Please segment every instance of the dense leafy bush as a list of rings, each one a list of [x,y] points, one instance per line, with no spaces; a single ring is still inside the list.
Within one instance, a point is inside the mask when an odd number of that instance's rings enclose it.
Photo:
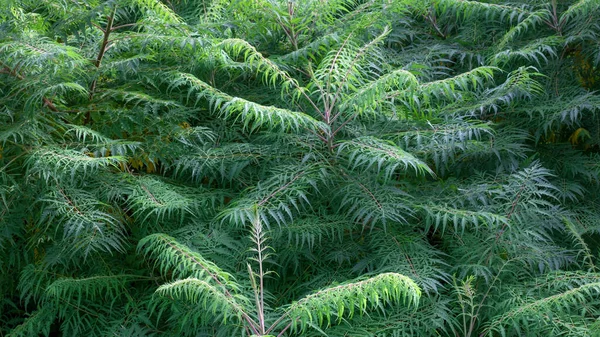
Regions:
[[[477,336],[594,336],[600,334],[600,274],[597,269],[600,223],[600,1],[525,0],[480,2],[461,0],[334,0],[328,1],[222,0],[3,0],[0,17],[0,336]]]

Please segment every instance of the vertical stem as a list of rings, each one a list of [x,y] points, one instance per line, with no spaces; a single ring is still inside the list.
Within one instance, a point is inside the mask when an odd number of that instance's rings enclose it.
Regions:
[[[292,1],[288,1],[289,26],[286,25],[280,18],[276,18],[277,22],[283,30],[293,47],[294,51],[297,51],[298,49],[297,39],[298,33],[295,31],[293,22],[293,16],[295,12],[293,3]]]
[[[484,305],[485,301],[489,294],[493,286],[499,278],[499,277],[503,270],[508,264],[510,262],[512,262],[512,260],[507,260],[502,266],[499,270],[491,284],[488,287],[486,292],[477,307],[478,307],[477,310],[474,315],[471,319],[471,323],[469,331],[469,336],[471,335],[473,331],[475,326],[475,322],[478,316],[480,311]],[[483,331],[479,336],[483,336],[486,332],[487,331]]]
[[[290,34],[289,32],[290,42],[291,42],[295,52],[296,51],[298,50],[298,46],[296,38],[297,38],[297,34],[295,31],[293,22],[293,17],[295,12],[294,7],[294,5],[292,1],[288,1],[288,12],[290,20],[290,28],[289,26]]]
[[[262,248],[260,242],[259,243],[258,247],[259,263],[259,278],[260,284],[259,283],[260,304],[260,309],[261,307],[260,317],[261,333],[265,334],[264,333],[265,329],[264,314],[264,276],[262,258]]]
[[[251,282],[251,283],[255,297],[255,303],[257,315],[260,322],[260,313],[262,312],[260,299],[259,290],[257,284],[256,285],[255,275],[250,264],[248,264],[248,269]],[[262,330],[261,333],[263,333]]]
[[[333,132],[329,132],[329,133],[327,136],[327,146],[330,152],[330,153],[334,153],[334,136]]]
[[[453,276],[453,285],[455,289],[457,289],[456,293],[457,295],[458,304],[459,304],[461,308],[462,316],[463,334],[466,333],[467,329],[466,318],[466,313],[461,292],[459,291],[458,290],[459,286],[456,282],[456,280]]]
[[[115,6],[107,19],[107,23],[105,29],[102,30],[104,34],[100,49],[94,64],[97,69],[100,68],[103,58],[107,49],[110,34],[112,31],[115,14],[116,14],[117,6]],[[97,84],[97,79],[94,79],[90,85],[89,94],[89,100],[92,101],[94,94]],[[85,118],[84,124],[88,124],[90,121],[90,112],[88,111]]]
[[[515,198],[515,199],[511,205],[511,208],[506,217],[507,221],[506,223],[504,223],[500,230],[500,231],[497,232],[496,236],[486,260],[486,264],[489,264],[491,258],[493,254],[493,250],[496,245],[504,233],[508,224],[508,221],[510,221],[511,217],[513,214],[518,204],[522,194],[525,188],[525,184],[522,184]]]
[[[553,22],[552,23],[553,27],[552,27],[557,33],[560,37],[562,35],[562,31],[561,33],[562,27],[561,22],[559,22],[559,18],[557,12],[557,2],[556,0],[552,0],[551,2],[552,8],[552,18]]]
[[[262,236],[262,227],[259,216],[257,208],[255,208],[255,218],[253,226],[254,230],[255,242],[257,246],[257,253],[258,255],[257,260],[259,267],[259,271],[258,275],[259,277],[257,307],[258,313],[259,327],[261,335],[265,335],[265,326],[264,303],[264,278],[263,261],[264,257],[262,253],[264,249],[262,245],[263,241]]]
[[[324,117],[324,121],[328,126],[330,131],[326,134],[327,146],[331,153],[332,151],[333,153],[333,145],[335,133],[333,131],[332,127],[333,125],[331,117],[331,109],[327,106],[325,112]]]

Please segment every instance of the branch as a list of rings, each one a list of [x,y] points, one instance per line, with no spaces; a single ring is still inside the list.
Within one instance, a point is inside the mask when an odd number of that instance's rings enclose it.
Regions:
[[[436,19],[435,14],[430,8],[430,10],[427,15],[424,15],[424,18],[429,22],[430,22],[435,30],[441,38],[446,39],[446,34],[443,33],[437,24],[437,17]]]
[[[117,30],[121,28],[133,26],[137,25],[137,23],[132,23],[128,24],[125,24],[114,27],[111,28],[111,32]]]
[[[112,25],[113,27],[114,15],[115,17],[117,7],[115,6],[112,11],[111,15],[108,18],[107,24],[105,29],[99,28],[104,32],[102,43],[98,54],[94,64],[96,68],[100,68],[100,66],[106,51],[107,51],[107,46],[109,42],[109,38],[110,34],[113,30]],[[92,100],[94,95],[94,93],[97,83],[97,79],[94,79],[91,84],[90,87],[89,99]],[[90,114],[88,111],[84,124],[88,123],[90,118]]]
[[[5,73],[14,77],[15,77],[20,80],[25,80],[24,76],[21,75],[16,72],[16,69],[12,69],[6,65],[6,64],[1,61],[0,62],[0,66],[4,67],[0,70],[0,73]],[[55,112],[59,112],[58,108],[54,105],[52,101],[45,97],[42,97],[42,98],[44,105],[48,107],[51,111]]]

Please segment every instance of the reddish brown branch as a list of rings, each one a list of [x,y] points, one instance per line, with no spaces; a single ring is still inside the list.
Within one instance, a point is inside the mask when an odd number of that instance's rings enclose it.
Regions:
[[[109,17],[108,15],[106,27],[105,29],[98,27],[103,33],[103,37],[101,46],[99,52],[95,61],[94,62],[95,67],[98,69],[100,68],[102,61],[107,50],[107,47],[109,43],[109,38],[110,34],[113,30],[113,25],[114,19],[116,12],[117,7],[115,6],[112,11]],[[89,90],[89,98],[90,102],[93,99],[97,84],[97,78],[91,82]],[[91,119],[91,114],[89,110],[85,115],[84,125],[88,124]]]

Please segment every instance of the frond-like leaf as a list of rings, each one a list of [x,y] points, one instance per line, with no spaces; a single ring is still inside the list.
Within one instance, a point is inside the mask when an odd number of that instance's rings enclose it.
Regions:
[[[137,178],[126,201],[134,212],[133,216],[141,223],[145,223],[148,219],[153,219],[158,223],[170,219],[178,219],[180,224],[186,216],[199,216],[204,214],[206,209],[219,203],[218,195],[213,192],[209,193],[202,188],[198,187],[194,188],[190,187],[176,186],[150,176],[146,176]]]
[[[207,311],[216,316],[222,316],[222,323],[226,324],[231,318],[235,318],[237,322],[241,321],[245,313],[243,306],[236,301],[236,297],[241,299],[240,295],[234,295],[224,292],[224,289],[206,281],[195,278],[188,278],[161,285],[155,292],[164,297],[177,299],[181,299],[198,306],[194,311]],[[197,312],[194,315],[200,314]]]
[[[190,175],[194,180],[199,181],[207,177],[219,177],[221,181],[230,181],[234,179],[246,168],[250,165],[258,163],[270,154],[269,147],[250,144],[229,144],[217,147],[201,148],[196,148],[192,154],[181,156],[175,163],[175,174]]]
[[[222,287],[222,291],[229,291],[237,293],[239,287],[231,275],[223,270],[213,263],[205,259],[199,254],[191,250],[187,247],[179,243],[173,238],[164,234],[152,234],[139,241],[137,251],[153,261],[152,262],[160,270],[163,275],[169,275],[176,279],[183,279],[191,277],[211,283],[216,286]]]
[[[254,188],[250,190],[241,198],[232,203],[220,215],[223,220],[239,226],[250,223],[255,217],[253,212],[258,211],[261,221],[269,228],[273,220],[280,226],[294,219],[294,213],[298,212],[310,205],[309,195],[318,193],[318,186],[324,181],[328,174],[327,170],[320,162],[299,165],[279,167],[271,177],[262,181]]]
[[[413,74],[406,70],[402,69],[398,69],[394,71],[368,83],[367,83],[354,93],[348,96],[339,106],[339,111],[347,111],[346,114],[360,114],[358,115],[373,113],[377,107],[382,104],[387,93],[393,91],[397,91],[410,90],[418,85],[418,80]]]
[[[404,223],[408,222],[407,217],[411,216],[413,212],[409,202],[410,196],[399,188],[388,185],[382,185],[374,179],[370,179],[358,176],[352,176],[344,174],[346,181],[338,190],[334,191],[334,195],[338,202],[339,211],[348,216],[353,221],[359,222],[366,226],[383,226],[384,228],[391,223]]]
[[[133,279],[139,278],[139,276],[133,275],[99,275],[80,279],[70,278],[65,278],[59,279],[50,284],[46,290],[46,294],[51,300],[55,300],[58,307],[63,300],[72,300],[78,304],[85,300],[96,300],[103,299],[107,301],[113,302],[122,295],[126,288],[127,282]]]
[[[528,330],[529,322],[536,319],[541,324],[552,324],[560,323],[560,319],[554,320],[550,318],[555,313],[566,313],[570,311],[578,309],[589,301],[597,301],[598,294],[600,293],[600,282],[594,282],[585,284],[550,296],[535,300],[526,302],[516,307],[493,319],[485,331],[487,336],[491,336],[497,333],[506,336],[507,330],[512,329],[519,331]]]
[[[95,174],[101,169],[108,167],[115,167],[126,162],[126,157],[118,156],[95,157],[78,151],[67,149],[62,149],[55,147],[43,147],[31,153],[27,161],[30,173],[38,175],[42,178],[47,181],[53,178],[58,179],[67,176],[72,180],[79,179]],[[64,174],[68,171],[68,175]]]
[[[254,102],[249,101],[239,97],[233,97],[214,88],[190,74],[180,73],[174,74],[174,78],[171,84],[171,90],[184,86],[188,87],[188,97],[194,93],[196,101],[203,98],[208,100],[213,108],[220,111],[221,115],[226,118],[231,118],[235,121],[240,121],[248,130],[254,130],[264,126],[269,129],[292,130],[299,133],[302,130],[307,129],[319,132],[327,130],[327,126],[323,123],[301,112],[296,112],[273,106],[264,106]]]
[[[385,180],[389,180],[398,169],[403,171],[414,170],[416,175],[428,174],[435,177],[435,173],[423,162],[409,153],[397,147],[392,143],[371,137],[363,137],[339,143],[338,154],[347,158],[349,164],[349,168],[353,170],[359,168],[365,171],[375,166],[376,172],[383,175]]]
[[[329,326],[332,322],[331,317],[339,324],[345,315],[351,318],[357,311],[361,315],[370,309],[377,309],[384,310],[383,305],[401,303],[407,306],[414,306],[418,305],[421,293],[419,287],[409,278],[403,275],[395,273],[385,273],[363,280],[323,289],[300,300],[291,304],[286,313],[292,321],[292,329],[304,330],[313,324]]]

